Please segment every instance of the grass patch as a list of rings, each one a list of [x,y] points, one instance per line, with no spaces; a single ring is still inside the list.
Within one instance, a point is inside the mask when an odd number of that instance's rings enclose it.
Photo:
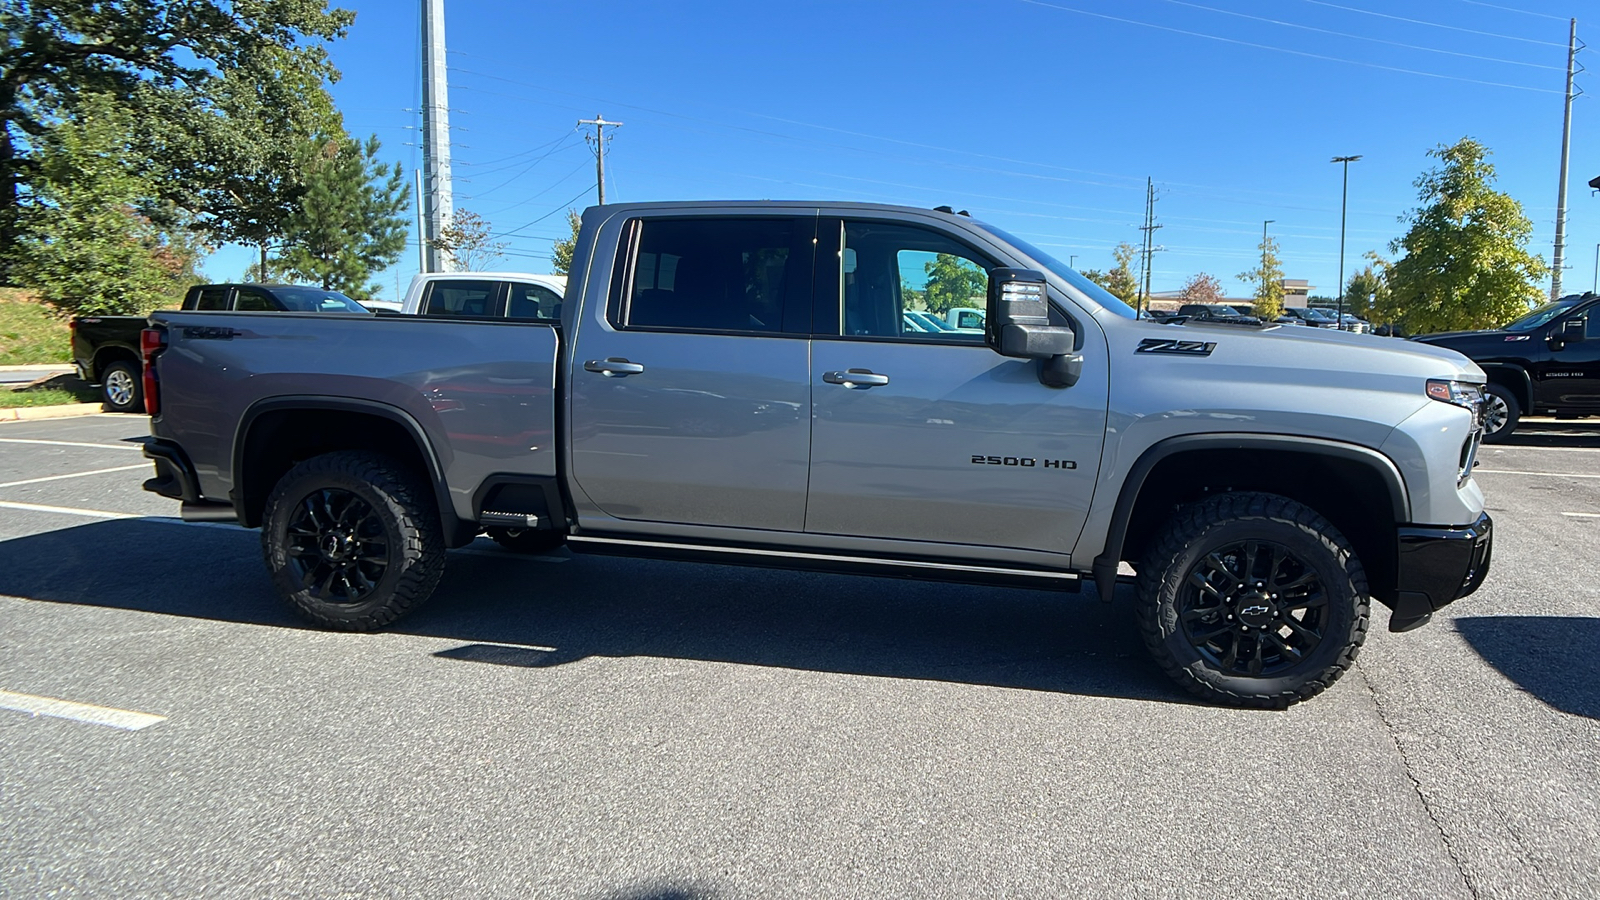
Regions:
[[[0,408],[35,407],[98,402],[102,400],[101,392],[78,379],[75,375],[59,375],[38,384],[0,390]]]
[[[14,289],[0,289],[0,365],[60,364],[71,361],[69,322],[25,291]]]

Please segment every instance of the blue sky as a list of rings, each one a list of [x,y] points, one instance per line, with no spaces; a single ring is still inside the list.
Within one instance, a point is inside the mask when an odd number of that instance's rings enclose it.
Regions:
[[[485,215],[496,231],[518,231],[497,268],[547,272],[550,239],[563,233],[561,210],[594,203],[593,157],[574,124],[598,113],[620,122],[608,154],[608,200],[736,198],[846,199],[962,208],[1083,267],[1107,268],[1117,242],[1139,243],[1147,175],[1159,191],[1153,289],[1175,289],[1200,270],[1220,277],[1231,293],[1249,292],[1234,276],[1253,265],[1264,219],[1280,242],[1285,271],[1331,294],[1338,272],[1340,170],[1331,156],[1362,154],[1350,168],[1346,275],[1405,229],[1399,217],[1418,203],[1412,182],[1430,165],[1427,150],[1469,135],[1491,148],[1501,188],[1520,201],[1534,224],[1533,250],[1551,259],[1556,205],[1567,17],[1597,10],[1580,0],[1041,0],[637,4],[605,2],[535,4],[446,0],[456,205]],[[344,78],[332,89],[352,134],[378,134],[388,159],[416,168],[420,83],[418,2],[344,0],[358,14],[349,38],[331,49]],[[1600,109],[1591,95],[1574,103],[1566,289],[1590,289],[1600,235],[1600,200],[1585,184],[1600,173]],[[212,278],[237,278],[252,258],[246,249],[223,248],[205,266]],[[380,280],[387,298],[417,270],[415,246]],[[1577,80],[1600,96],[1593,74]]]

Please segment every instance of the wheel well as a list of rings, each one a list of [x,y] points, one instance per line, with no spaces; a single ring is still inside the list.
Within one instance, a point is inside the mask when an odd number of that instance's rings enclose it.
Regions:
[[[1520,403],[1523,414],[1531,414],[1532,401],[1530,383],[1527,375],[1522,369],[1509,366],[1488,366],[1484,368],[1488,383],[1497,384],[1507,389]]]
[[[92,359],[92,368],[91,377],[97,381],[103,378],[103,371],[112,363],[118,361],[126,361],[132,363],[137,369],[141,364],[139,356],[129,349],[122,347],[104,347],[97,351]]]
[[[281,477],[299,462],[325,453],[347,450],[369,450],[395,458],[431,485],[438,484],[432,466],[410,430],[395,420],[377,414],[339,409],[287,409],[264,412],[250,422],[236,464],[235,481],[242,523],[247,527],[260,526],[267,498]],[[440,509],[448,538],[455,518],[446,507]]]
[[[1128,521],[1121,558],[1138,564],[1157,533],[1179,507],[1223,492],[1258,491],[1284,496],[1306,505],[1330,521],[1349,541],[1366,569],[1373,597],[1392,602],[1396,583],[1397,559],[1395,502],[1388,481],[1378,469],[1361,461],[1308,451],[1219,448],[1183,451],[1164,458],[1154,466],[1142,484]]]

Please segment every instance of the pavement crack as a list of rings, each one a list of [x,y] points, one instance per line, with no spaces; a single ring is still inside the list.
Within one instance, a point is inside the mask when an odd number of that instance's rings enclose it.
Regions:
[[[1359,661],[1352,667],[1360,671],[1362,683],[1372,700],[1374,707],[1390,738],[1400,759],[1404,773],[1421,805],[1437,833],[1460,878],[1473,900],[1481,900],[1482,896],[1479,889],[1456,850],[1451,835],[1440,820],[1421,783],[1415,774],[1413,765],[1405,746],[1380,697]]]

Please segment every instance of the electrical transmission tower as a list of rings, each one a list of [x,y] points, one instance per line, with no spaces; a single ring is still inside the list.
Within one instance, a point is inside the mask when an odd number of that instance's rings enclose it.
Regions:
[[[595,133],[591,136],[586,134],[585,139],[594,149],[597,161],[597,173],[598,205],[605,205],[605,185],[604,162],[606,145],[611,137],[605,133],[604,129],[621,127],[624,123],[604,120],[602,115],[597,114],[596,118],[592,120],[579,120],[579,126],[594,125]]]
[[[1558,204],[1556,217],[1552,271],[1551,300],[1557,300],[1562,294],[1562,289],[1565,248],[1565,232],[1572,115],[1573,102],[1575,97],[1574,84],[1576,54],[1581,47],[1576,35],[1576,18],[1570,20],[1568,57],[1566,71],[1564,118],[1559,173]]]
[[[433,272],[447,271],[451,261],[449,254],[440,250],[436,242],[442,233],[451,223],[453,208],[446,71],[447,67],[444,25],[444,0],[422,0],[423,114],[424,193],[419,199],[423,213],[424,232],[417,235],[423,246],[424,271]]]

